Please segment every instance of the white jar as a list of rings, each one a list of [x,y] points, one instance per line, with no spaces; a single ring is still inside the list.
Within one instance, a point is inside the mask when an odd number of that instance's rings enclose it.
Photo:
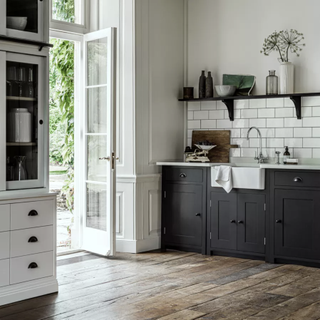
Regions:
[[[27,108],[12,108],[8,116],[7,130],[8,134],[8,142],[32,142],[32,117],[31,113],[29,113]]]

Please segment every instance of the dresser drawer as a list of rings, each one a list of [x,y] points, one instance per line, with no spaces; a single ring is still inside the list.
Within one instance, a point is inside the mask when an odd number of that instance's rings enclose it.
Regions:
[[[203,169],[199,168],[175,167],[166,167],[165,170],[165,176],[164,176],[166,181],[185,182],[187,182],[202,183],[204,178],[203,177],[204,172]]]
[[[289,171],[283,171],[275,172],[274,180],[275,182],[275,186],[282,186],[303,187],[307,187],[320,188],[320,172],[298,171],[299,172],[291,171],[287,170]]]
[[[35,227],[49,225],[53,225],[53,220],[54,200],[46,200],[48,201],[43,201],[20,203],[11,205],[11,230],[30,228]]]
[[[9,240],[9,232],[0,232],[0,259],[4,259],[9,258],[9,249],[10,245]],[[1,268],[0,271],[1,273]]]
[[[6,231],[10,230],[10,205],[0,205],[0,232],[5,231]]]
[[[15,257],[32,254],[39,253],[47,251],[53,251],[53,226],[48,226],[46,227],[42,227],[25,229],[21,230],[12,231],[10,235],[11,239],[10,253],[10,257]]]
[[[10,259],[11,270],[10,273],[10,284],[14,284],[18,283],[37,279],[52,276],[53,274],[53,251],[37,254],[20,257]]]
[[[0,287],[9,285],[9,259],[5,259],[7,260],[0,260]]]

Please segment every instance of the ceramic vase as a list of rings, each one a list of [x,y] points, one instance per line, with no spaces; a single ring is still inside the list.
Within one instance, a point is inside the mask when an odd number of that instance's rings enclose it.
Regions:
[[[290,62],[281,62],[280,66],[279,81],[279,88],[280,94],[294,93],[294,65]]]
[[[206,90],[206,80],[205,71],[203,71],[202,70],[201,75],[199,79],[199,98],[205,98]]]
[[[205,96],[206,98],[210,98],[213,97],[213,79],[211,75],[211,73],[212,72],[208,71],[208,75],[206,79],[206,89]]]

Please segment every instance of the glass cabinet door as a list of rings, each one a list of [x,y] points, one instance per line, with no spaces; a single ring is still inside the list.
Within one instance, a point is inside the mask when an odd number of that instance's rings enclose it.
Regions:
[[[2,21],[0,33],[7,36],[37,41],[46,41],[49,39],[44,39],[44,19],[46,10],[48,6],[47,1],[35,0],[1,0],[0,9],[0,13]]]
[[[6,173],[7,189],[19,189],[41,187],[44,185],[43,173],[44,157],[43,143],[44,125],[43,111],[44,103],[44,81],[43,74],[44,70],[43,61],[44,58],[38,57],[7,53],[6,56]]]

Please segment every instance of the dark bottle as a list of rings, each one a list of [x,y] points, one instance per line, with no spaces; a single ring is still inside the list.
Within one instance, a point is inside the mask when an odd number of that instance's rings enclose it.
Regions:
[[[211,73],[212,72],[208,71],[208,75],[206,79],[206,87],[205,96],[206,98],[210,98],[213,97],[213,79],[211,75]]]
[[[202,71],[201,75],[199,79],[199,98],[205,98],[206,90],[206,80],[205,71]]]
[[[288,150],[288,146],[285,146],[285,152],[283,154],[283,163],[285,164],[287,163],[287,159],[288,159],[290,158],[290,154]]]

